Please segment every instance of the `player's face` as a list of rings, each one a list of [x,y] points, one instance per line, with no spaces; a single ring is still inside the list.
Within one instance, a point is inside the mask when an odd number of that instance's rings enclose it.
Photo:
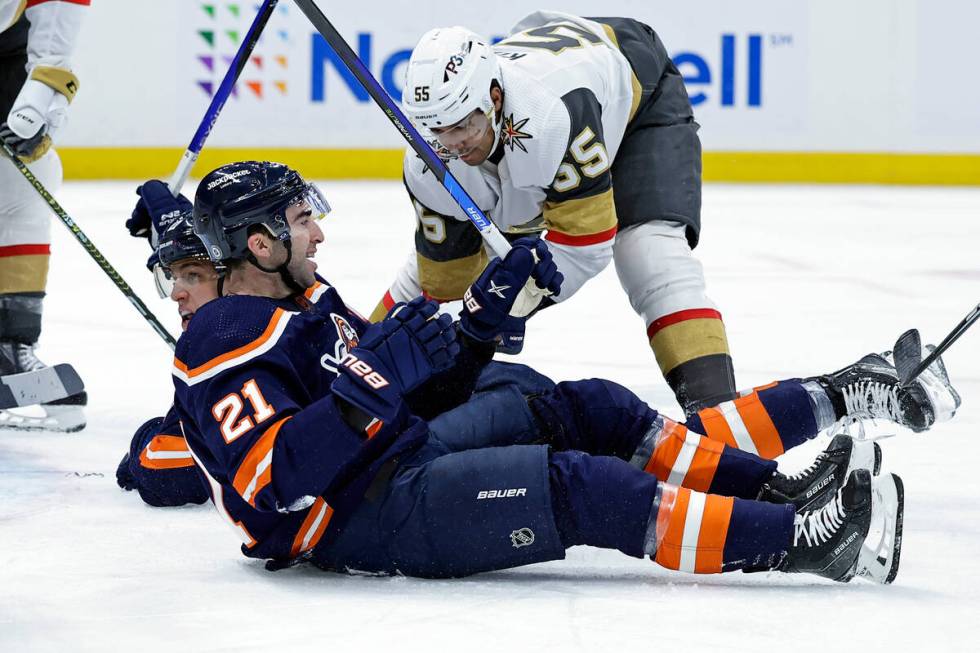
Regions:
[[[314,216],[314,212],[309,202],[303,201],[288,207],[285,214],[290,230],[290,237],[292,254],[288,269],[294,279],[301,285],[305,287],[313,286],[315,279],[316,263],[311,259],[315,256],[318,244],[324,241],[323,234]]]
[[[218,275],[214,267],[210,263],[196,259],[185,259],[173,263],[169,266],[170,276],[173,281],[173,288],[170,295],[172,300],[178,304],[182,330],[186,330],[189,321],[198,310],[207,303],[218,297],[217,285]]]
[[[462,120],[455,124],[444,128],[432,128],[431,130],[443,147],[469,165],[478,165],[485,161],[490,154],[494,138],[489,116],[478,109]]]

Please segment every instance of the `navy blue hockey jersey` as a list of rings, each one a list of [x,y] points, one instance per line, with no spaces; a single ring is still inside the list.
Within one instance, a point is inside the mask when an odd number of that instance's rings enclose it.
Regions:
[[[178,413],[189,449],[208,483],[215,506],[242,539],[245,556],[289,561],[308,553],[353,510],[376,472],[390,459],[419,447],[427,436],[427,425],[409,413],[369,434],[351,427],[342,415],[343,405],[329,390],[339,362],[369,326],[366,320],[347,308],[337,291],[320,281],[301,296],[280,300],[251,296],[228,296],[212,301],[199,310],[178,343],[173,372]]]

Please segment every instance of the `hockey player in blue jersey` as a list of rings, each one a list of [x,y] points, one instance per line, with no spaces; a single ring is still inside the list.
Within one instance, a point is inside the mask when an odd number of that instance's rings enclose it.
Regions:
[[[275,567],[306,559],[323,568],[440,577],[456,576],[561,558],[568,546],[587,544],[650,557],[667,568],[706,573],[743,569],[809,572],[842,581],[859,574],[888,583],[897,571],[902,509],[901,482],[892,474],[877,475],[877,447],[841,438],[802,476],[783,477],[770,459],[841,418],[858,414],[888,418],[921,431],[952,414],[954,393],[946,383],[902,389],[886,359],[874,355],[831,375],[772,384],[678,424],[658,414],[624,388],[598,379],[563,384],[529,395],[518,390],[471,394],[475,379],[492,354],[494,338],[527,279],[553,291],[560,281],[545,246],[518,242],[509,256],[492,264],[470,288],[458,325],[436,315],[435,306],[420,299],[395,306],[387,318],[372,327],[347,307],[335,289],[316,277],[313,255],[323,238],[314,218],[326,208],[322,195],[283,165],[249,162],[222,167],[203,178],[195,200],[194,225],[213,260],[227,264],[223,297],[202,307],[178,344],[174,366],[177,410],[191,451],[210,488],[215,507],[240,535],[246,556],[270,559]]]
[[[175,198],[163,182],[151,179],[136,189],[140,199],[126,225],[131,234],[157,244],[146,266],[152,271],[160,297],[169,296],[177,305],[183,331],[199,307],[218,297],[219,271],[210,260],[200,240],[193,232],[190,220],[192,206],[182,194]],[[160,507],[205,503],[209,495],[187,448],[175,411],[172,406],[163,417],[152,417],[138,428],[131,441],[129,451],[119,463],[116,474],[117,484],[125,490],[135,490],[147,504]]]

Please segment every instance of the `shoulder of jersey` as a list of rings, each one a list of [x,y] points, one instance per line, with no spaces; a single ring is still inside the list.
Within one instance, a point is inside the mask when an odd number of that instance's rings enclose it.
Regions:
[[[336,290],[324,278],[317,274],[315,277],[316,281],[302,295],[312,303],[316,304],[323,299],[334,301],[342,301]]]
[[[224,370],[261,355],[275,346],[295,312],[284,309],[268,298],[240,295],[233,295],[219,298],[208,303],[196,313],[178,342],[175,354],[173,374],[186,383],[207,379]]]
[[[517,68],[502,60],[501,65],[506,93],[502,112],[501,137],[513,184],[518,187],[547,187],[552,183],[566,151],[570,126],[570,115],[561,97],[526,76]]]

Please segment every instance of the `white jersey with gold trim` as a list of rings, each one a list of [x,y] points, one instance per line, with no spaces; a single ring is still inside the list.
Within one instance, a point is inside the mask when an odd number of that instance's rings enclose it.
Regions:
[[[628,123],[639,101],[639,89],[628,59],[621,53],[611,28],[595,21],[557,12],[535,12],[516,24],[509,36],[493,47],[499,58],[504,93],[499,151],[481,166],[470,166],[459,160],[449,161],[449,169],[478,204],[502,231],[513,231],[542,215],[549,243],[566,281],[559,299],[565,299],[610,262],[616,229],[610,169]],[[412,150],[407,150],[404,164],[406,183],[413,196],[431,212],[465,221],[467,217]]]

